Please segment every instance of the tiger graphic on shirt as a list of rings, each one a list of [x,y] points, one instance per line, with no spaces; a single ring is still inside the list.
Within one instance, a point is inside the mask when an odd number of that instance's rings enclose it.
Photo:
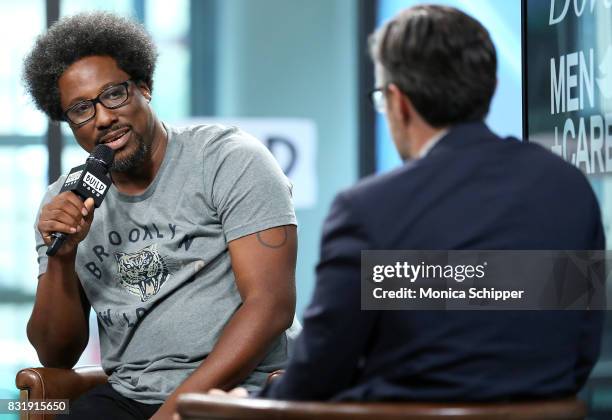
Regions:
[[[114,254],[118,267],[119,284],[125,288],[130,293],[139,297],[143,303],[157,294],[169,276],[169,270],[168,265],[164,259],[157,250],[156,244],[152,244],[134,253],[128,253],[118,252]]]

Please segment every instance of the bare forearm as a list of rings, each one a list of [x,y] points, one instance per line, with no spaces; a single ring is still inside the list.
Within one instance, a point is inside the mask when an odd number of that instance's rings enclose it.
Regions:
[[[47,272],[39,278],[34,307],[27,328],[28,338],[37,351],[41,361],[45,366],[70,367],[77,361],[87,343],[88,337],[88,307],[83,304],[78,279],[74,271],[74,259],[66,258],[62,259],[50,258],[48,263]]]
[[[162,419],[170,418],[176,411],[176,401],[179,394],[187,392],[205,392],[213,388],[229,389],[243,381],[265,356],[271,344],[284,330],[288,328],[293,318],[294,310],[294,304],[282,305],[262,299],[247,299],[230,320],[214,348],[205,360],[168,398],[153,418]]]
[[[271,345],[291,324],[293,317],[293,311],[291,306],[284,310],[269,302],[263,302],[257,299],[251,299],[243,304],[228,323],[213,350],[199,368],[178,388],[176,392],[199,391],[207,391],[212,388],[230,389],[245,380],[266,355]]]

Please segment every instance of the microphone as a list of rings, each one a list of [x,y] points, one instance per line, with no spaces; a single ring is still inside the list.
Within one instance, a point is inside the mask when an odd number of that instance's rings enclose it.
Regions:
[[[87,159],[85,164],[73,168],[68,175],[59,193],[70,191],[78,196],[83,201],[90,197],[94,199],[94,205],[97,209],[101,204],[112,182],[108,172],[114,157],[114,150],[103,144],[98,145]],[[55,232],[50,235],[54,238],[52,243],[47,250],[46,255],[50,256],[54,256],[61,247],[68,235],[61,232]]]

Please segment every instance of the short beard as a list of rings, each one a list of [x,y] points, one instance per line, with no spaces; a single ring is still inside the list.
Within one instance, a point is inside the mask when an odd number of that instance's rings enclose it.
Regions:
[[[128,172],[138,167],[142,163],[143,163],[148,153],[149,149],[149,145],[140,139],[138,142],[138,148],[130,155],[122,159],[115,159],[111,165],[110,170],[116,172]]]

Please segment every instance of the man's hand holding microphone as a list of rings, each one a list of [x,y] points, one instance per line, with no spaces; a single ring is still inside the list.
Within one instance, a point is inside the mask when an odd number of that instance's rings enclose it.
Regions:
[[[60,257],[68,256],[74,254],[78,245],[87,235],[93,220],[94,210],[94,202],[93,198],[87,198],[84,202],[75,194],[70,191],[66,191],[57,195],[47,204],[42,208],[38,223],[38,229],[42,236],[45,244],[50,247],[55,239],[52,233],[59,232],[68,235],[60,249],[56,251],[55,256]]]
[[[114,155],[114,151],[106,145],[98,145],[87,159],[86,163],[72,169],[66,179],[59,194],[42,208],[37,227],[43,238],[44,242],[48,247],[47,256],[73,256],[79,243],[87,236],[93,220],[94,208],[100,206],[112,182],[108,174]]]

